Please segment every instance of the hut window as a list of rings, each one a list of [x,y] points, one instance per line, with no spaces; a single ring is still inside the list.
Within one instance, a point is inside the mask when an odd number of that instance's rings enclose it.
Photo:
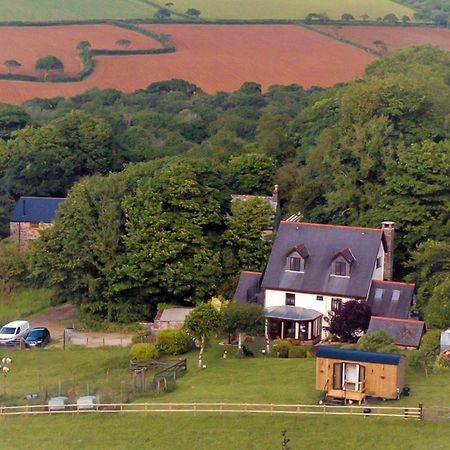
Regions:
[[[400,290],[393,290],[392,295],[392,300],[393,302],[397,302],[399,300],[400,296]]]

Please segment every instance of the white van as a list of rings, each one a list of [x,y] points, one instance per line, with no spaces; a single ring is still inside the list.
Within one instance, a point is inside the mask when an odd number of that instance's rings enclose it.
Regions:
[[[30,327],[28,321],[13,321],[3,326],[0,330],[0,344],[5,344],[12,343],[26,337],[29,331]]]

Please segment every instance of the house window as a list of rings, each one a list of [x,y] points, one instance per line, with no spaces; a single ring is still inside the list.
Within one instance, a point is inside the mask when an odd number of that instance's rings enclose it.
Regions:
[[[400,290],[393,290],[392,293],[392,301],[395,302],[399,301],[400,295]]]
[[[346,276],[347,274],[347,270],[346,263],[342,261],[336,261],[335,264],[335,269],[334,274],[340,276]]]
[[[342,299],[338,298],[332,298],[331,306],[331,310],[334,311],[339,311],[342,305]]]
[[[377,257],[376,262],[376,269],[381,268],[381,257]]]
[[[324,299],[324,297],[322,296],[318,296],[320,295],[316,296],[316,300],[319,301],[323,301]]]
[[[304,261],[302,258],[296,257],[289,257],[288,260],[288,264],[289,270],[299,272],[303,272],[304,268]]]
[[[291,293],[286,293],[285,304],[288,306],[295,306],[295,294]]]

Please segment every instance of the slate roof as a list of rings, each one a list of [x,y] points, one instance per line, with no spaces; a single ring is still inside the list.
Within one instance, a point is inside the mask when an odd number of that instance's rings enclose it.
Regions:
[[[408,319],[410,316],[410,311],[413,299],[415,285],[410,283],[406,283],[383,281],[374,280],[369,291],[368,301],[373,316],[379,316],[404,319]]]
[[[424,322],[410,319],[410,320],[394,318],[372,316],[369,324],[368,333],[383,330],[390,334],[394,337],[394,341],[396,345],[407,347],[413,347],[418,348],[424,331]]]
[[[450,328],[441,333],[440,344],[440,351],[443,352],[447,350],[450,350]]]
[[[186,317],[194,308],[185,308],[179,307],[181,308],[168,308],[163,310],[159,318],[160,323],[161,322],[184,322]]]
[[[259,292],[260,288],[260,281],[262,276],[262,272],[242,271],[240,277],[239,282],[235,291],[233,298],[238,302],[242,303],[246,303],[252,300],[255,295]]]
[[[290,306],[280,305],[282,306],[275,306],[266,308],[266,317],[270,318],[281,319],[293,320],[298,321],[310,321],[322,316],[322,313],[315,310],[300,307]]]
[[[31,197],[21,196],[17,202],[11,216],[11,222],[42,222],[49,223],[53,221],[60,203],[66,199],[64,198],[42,197]]]
[[[287,291],[340,296],[352,298],[365,298],[368,294],[380,244],[383,242],[383,234],[381,229],[316,224],[310,223],[282,221],[280,225],[264,275],[262,283],[263,288],[281,289]],[[331,263],[335,256],[345,248],[350,250],[355,260],[352,264],[350,277],[343,277],[331,276]],[[301,243],[308,249],[309,256],[306,260],[304,273],[286,271],[286,256],[294,247]]]
[[[398,365],[403,355],[391,353],[387,353],[369,352],[325,346],[318,346],[316,353],[316,357],[334,359],[348,361],[365,362],[394,365]]]
[[[232,202],[238,200],[246,202],[250,200],[255,198],[259,198],[263,200],[276,212],[279,206],[279,205],[278,201],[271,196],[254,195],[250,195],[232,194],[231,196]]]

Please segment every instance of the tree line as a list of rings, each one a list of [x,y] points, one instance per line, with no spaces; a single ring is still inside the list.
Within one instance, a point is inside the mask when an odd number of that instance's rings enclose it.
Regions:
[[[89,91],[71,98],[36,99],[19,106],[0,105],[0,220],[3,236],[7,234],[8,217],[14,202],[20,195],[69,196],[54,225],[33,248],[30,269],[34,282],[51,284],[61,298],[76,300],[88,313],[120,321],[152,312],[157,301],[198,302],[218,293],[231,296],[240,268],[262,270],[271,244],[260,239],[261,232],[271,220],[271,211],[258,201],[242,205],[230,202],[230,193],[269,195],[275,182],[281,186],[283,214],[300,212],[306,221],[379,227],[381,220],[396,221],[396,276],[419,282],[416,308],[429,317],[441,317],[444,301],[439,299],[448,281],[446,243],[449,233],[449,195],[447,187],[449,172],[450,56],[433,45],[399,50],[391,57],[370,64],[362,78],[327,89],[313,88],[306,90],[296,85],[271,87],[264,94],[257,83],[248,82],[235,92],[207,95],[191,83],[180,80],[162,81],[128,95],[112,89]]]

